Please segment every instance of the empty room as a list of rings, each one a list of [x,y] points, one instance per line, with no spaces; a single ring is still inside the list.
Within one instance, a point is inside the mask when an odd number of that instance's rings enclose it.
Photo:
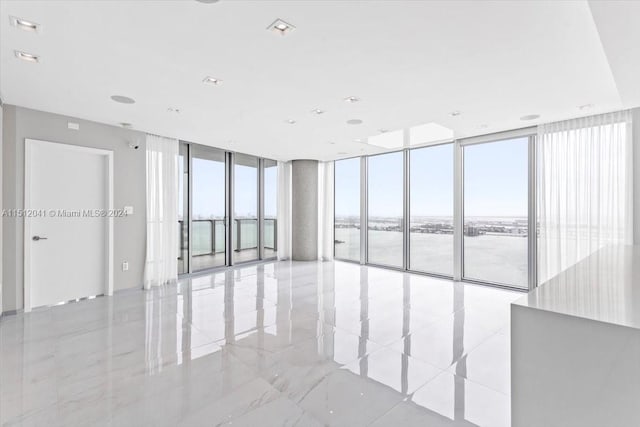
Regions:
[[[0,0],[0,426],[119,426],[626,427],[640,427],[640,118],[640,1],[415,0]]]

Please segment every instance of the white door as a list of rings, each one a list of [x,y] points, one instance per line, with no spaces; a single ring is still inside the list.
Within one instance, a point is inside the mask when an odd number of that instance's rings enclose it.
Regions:
[[[25,154],[25,309],[62,302],[85,297],[109,293],[111,270],[111,232],[112,222],[110,218],[112,153],[108,151],[41,141],[27,140]]]

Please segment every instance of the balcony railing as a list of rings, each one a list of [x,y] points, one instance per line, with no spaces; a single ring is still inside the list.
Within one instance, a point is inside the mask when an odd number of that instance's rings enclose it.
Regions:
[[[225,252],[225,221],[221,219],[200,219],[192,221],[192,256],[214,255]],[[258,233],[258,220],[254,218],[247,219],[235,219],[232,232],[234,251],[240,251],[251,249],[257,249]],[[277,219],[267,218],[264,222],[264,245],[265,249],[277,250]],[[188,232],[183,220],[178,220],[180,260],[188,248]]]

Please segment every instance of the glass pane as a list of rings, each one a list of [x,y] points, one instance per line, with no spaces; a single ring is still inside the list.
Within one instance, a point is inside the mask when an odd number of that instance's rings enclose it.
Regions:
[[[453,144],[448,144],[410,150],[410,269],[452,276],[453,272],[453,195],[454,191],[453,182]]]
[[[265,159],[263,163],[264,165],[264,200],[263,243],[263,252],[264,258],[272,258],[276,256],[277,252],[277,162],[272,160]]]
[[[191,145],[192,155],[192,232],[191,240],[192,248],[192,260],[193,272],[219,266],[226,265],[225,252],[225,228],[224,224],[225,212],[225,153],[220,150]]]
[[[369,157],[368,164],[368,261],[370,263],[402,268],[403,262],[403,152],[397,152]]]
[[[334,210],[335,214],[335,223],[334,252],[336,258],[356,261],[360,262],[360,158],[354,158],[352,159],[340,160],[335,162],[334,170],[335,190],[334,198],[335,202]]]
[[[233,238],[234,262],[238,263],[258,259],[258,158],[241,154],[236,154],[234,168],[234,211]]]
[[[179,244],[178,259],[178,274],[188,273],[188,214],[188,197],[188,145],[184,143],[180,143],[179,148],[178,171],[178,240]]]
[[[528,138],[519,138],[510,140],[468,146],[464,147],[464,276],[467,278],[522,287],[527,288],[528,249],[527,244],[528,222]]]

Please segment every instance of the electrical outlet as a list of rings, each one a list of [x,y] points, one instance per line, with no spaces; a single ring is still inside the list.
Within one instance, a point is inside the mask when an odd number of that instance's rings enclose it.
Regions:
[[[129,269],[129,265],[127,261],[124,261],[122,264],[122,271],[128,271]]]

